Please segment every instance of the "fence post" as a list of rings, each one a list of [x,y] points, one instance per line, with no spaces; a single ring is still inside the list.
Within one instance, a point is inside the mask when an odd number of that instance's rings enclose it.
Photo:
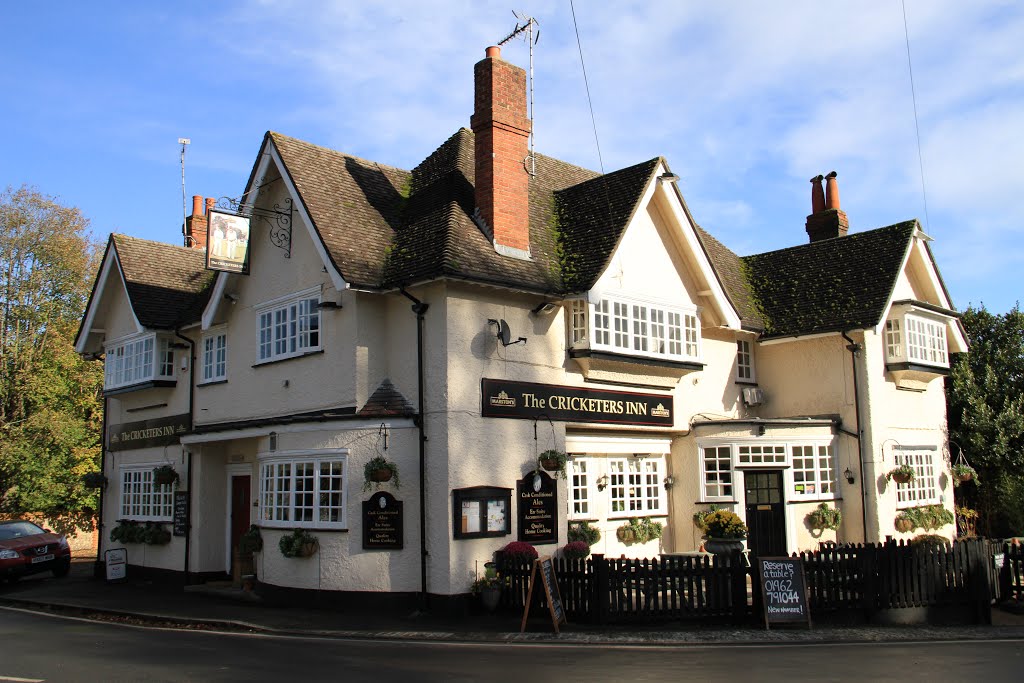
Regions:
[[[593,575],[590,584],[591,591],[589,597],[591,616],[598,625],[606,622],[609,609],[608,566],[604,554],[592,554]]]
[[[878,583],[877,579],[878,561],[877,546],[865,543],[858,554],[858,573],[861,578],[862,590],[861,600],[866,620],[869,624],[873,619],[878,605]]]
[[[731,584],[733,621],[737,626],[745,623],[748,612],[747,607],[747,568],[740,550],[733,550],[730,556],[729,567]]]

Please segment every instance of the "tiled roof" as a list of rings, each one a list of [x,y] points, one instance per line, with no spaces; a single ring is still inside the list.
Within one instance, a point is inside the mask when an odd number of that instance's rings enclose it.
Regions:
[[[198,320],[208,300],[215,273],[205,270],[205,251],[115,234],[111,236],[108,247],[116,250],[133,310],[142,326],[155,329],[172,329],[185,323]]]
[[[357,414],[361,417],[410,416],[415,414],[415,408],[394,386],[389,379],[384,379]]]
[[[916,228],[916,221],[905,221],[891,226],[742,258],[743,274],[749,285],[753,303],[764,321],[764,338],[873,327],[880,322]]]
[[[739,315],[744,328],[760,331],[764,329],[764,321],[754,302],[751,290],[746,279],[740,257],[726,247],[703,228],[696,226],[696,231],[712,266],[733,306]]]

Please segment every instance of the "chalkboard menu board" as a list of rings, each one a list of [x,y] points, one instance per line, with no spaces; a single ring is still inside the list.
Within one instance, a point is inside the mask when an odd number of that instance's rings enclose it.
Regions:
[[[757,564],[766,630],[773,623],[806,622],[811,627],[810,615],[807,602],[806,585],[802,560],[796,558],[778,557],[758,557]]]
[[[370,550],[402,549],[404,544],[403,523],[403,502],[398,500],[388,492],[378,492],[362,503],[363,549]]]
[[[517,483],[518,527],[518,540],[535,544],[557,543],[558,538],[557,525],[557,489],[555,480],[543,471],[537,471],[528,475]]]
[[[552,558],[548,556],[543,556],[534,560],[529,585],[521,626],[521,632],[525,631],[528,616],[538,575],[543,586],[555,633],[559,633],[559,625],[567,622],[554,571]]]
[[[173,536],[186,536],[188,529],[189,507],[189,499],[187,491],[175,491],[173,502]]]

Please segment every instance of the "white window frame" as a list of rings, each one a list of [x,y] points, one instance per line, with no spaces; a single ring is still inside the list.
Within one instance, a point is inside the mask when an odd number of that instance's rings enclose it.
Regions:
[[[736,381],[746,383],[755,383],[756,379],[754,357],[753,351],[754,347],[753,341],[748,339],[737,339],[737,346]]]
[[[899,313],[895,313],[886,320],[885,332],[886,363],[909,363],[946,368],[950,367],[947,334],[947,319],[939,315],[928,315],[919,310],[912,310]]]
[[[903,484],[896,482],[897,509],[940,503],[940,491],[938,485],[938,479],[939,469],[936,463],[938,450],[935,446],[900,446],[893,449],[895,465],[909,464],[914,470],[914,477],[910,482]]]
[[[282,528],[347,529],[348,481],[348,450],[318,451],[275,453],[273,457],[260,457],[259,462],[259,525],[263,527]],[[323,520],[324,513],[337,512],[337,520]],[[322,489],[324,480],[337,483],[336,487]],[[311,468],[300,475],[299,468]],[[341,496],[333,501],[328,500],[333,495]],[[309,519],[296,519],[305,516],[307,512]],[[323,505],[326,495],[329,505]]]
[[[568,518],[572,520],[600,520],[627,519],[633,517],[655,517],[668,516],[667,498],[664,488],[664,481],[666,469],[665,455],[659,453],[627,454],[601,453],[586,453],[572,456],[569,461],[569,487]],[[603,490],[597,486],[599,481],[603,483]],[[615,509],[617,503],[621,503],[621,509]]]
[[[104,389],[109,390],[131,386],[157,380],[175,381],[174,352],[171,340],[166,337],[151,332],[115,340],[105,345],[104,374]]]
[[[813,443],[795,443],[788,446],[792,464],[792,484],[789,495],[794,499],[805,500],[832,500],[836,499],[837,477],[834,452],[831,444]],[[798,465],[798,461],[810,460],[811,462]]]
[[[281,298],[263,303],[255,307],[256,319],[257,365],[313,353],[322,350],[323,334],[320,317],[321,288],[318,286]]]
[[[735,469],[733,465],[733,444],[710,443],[700,447],[701,481],[701,500],[706,502],[727,501],[735,501],[736,492]]]
[[[596,501],[595,472],[598,468],[598,463],[595,458],[579,455],[573,455],[568,461],[569,495],[569,519],[596,519],[595,505]]]
[[[199,383],[202,384],[223,381],[227,380],[227,332],[221,329],[212,331],[202,337],[202,363]]]
[[[153,486],[153,470],[165,462],[153,462],[151,463],[124,465],[119,468],[119,477],[118,519],[138,521],[168,522],[172,520],[173,512],[173,500],[174,484]]]
[[[737,502],[744,492],[737,481],[737,473],[749,470],[780,469],[784,471],[784,485],[787,500],[834,500],[838,498],[838,486],[834,440],[821,438],[798,438],[767,442],[763,440],[713,438],[698,441],[701,478],[701,502]],[[797,482],[794,454],[799,447],[802,458],[805,446],[811,449],[815,493],[810,493],[805,486],[804,491],[798,492],[796,487],[804,481]],[[812,470],[804,466],[801,470],[805,478]]]
[[[668,304],[618,295],[607,296],[597,303],[573,303],[571,344],[575,347],[643,357],[659,358],[689,362],[702,362],[700,309],[696,307],[681,307]]]

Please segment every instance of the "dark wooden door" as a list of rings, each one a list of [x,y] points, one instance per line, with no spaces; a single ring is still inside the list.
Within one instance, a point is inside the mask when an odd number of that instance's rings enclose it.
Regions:
[[[240,537],[249,529],[251,522],[250,514],[251,506],[251,479],[249,475],[231,477],[231,538],[232,562],[235,549],[238,547]]]
[[[749,470],[744,473],[745,487],[746,520],[749,532],[747,546],[754,556],[778,556],[787,554],[785,531],[785,511],[782,485],[783,479],[781,470],[753,471]]]

